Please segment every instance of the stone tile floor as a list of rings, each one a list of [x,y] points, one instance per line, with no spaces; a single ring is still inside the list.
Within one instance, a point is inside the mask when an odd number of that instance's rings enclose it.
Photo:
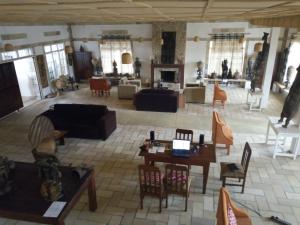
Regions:
[[[88,88],[82,88],[78,91],[66,93],[62,96],[52,99],[47,99],[36,103],[0,121],[0,144],[1,154],[15,160],[33,162],[30,146],[27,140],[27,131],[30,123],[35,116],[47,109],[49,105],[59,102],[68,102],[106,104],[112,109],[117,110],[118,128],[106,141],[67,138],[65,146],[58,146],[58,157],[63,163],[77,165],[82,163],[95,166],[96,174],[97,193],[99,208],[93,213],[88,211],[87,200],[87,193],[83,196],[67,218],[65,224],[76,225],[99,225],[103,224],[118,225],[142,225],[213,224],[218,200],[218,191],[221,185],[219,178],[220,167],[218,162],[225,161],[240,162],[244,142],[248,141],[253,149],[253,153],[249,168],[245,193],[240,195],[240,187],[228,187],[233,197],[244,204],[258,211],[265,217],[276,215],[287,220],[293,225],[300,224],[300,161],[282,157],[272,158],[272,145],[264,145],[267,116],[279,115],[282,105],[282,100],[277,96],[271,95],[269,107],[262,112],[249,112],[245,106],[246,93],[243,89],[232,87],[225,87],[229,97],[229,102],[224,109],[215,107],[233,129],[234,135],[234,144],[230,156],[226,156],[226,149],[217,148],[217,163],[211,165],[206,195],[202,195],[202,170],[197,167],[192,167],[192,186],[187,212],[184,212],[184,198],[171,195],[169,209],[163,209],[162,214],[158,213],[158,199],[146,198],[143,211],[139,209],[139,192],[137,172],[137,165],[144,162],[138,155],[139,147],[148,136],[150,130],[155,130],[156,138],[165,139],[173,139],[176,127],[188,128],[193,129],[195,138],[201,133],[205,134],[206,140],[210,142],[211,130],[211,87],[209,86],[207,92],[207,104],[203,105],[193,104],[186,104],[185,109],[181,109],[176,113],[135,112],[130,100],[118,100],[114,89],[110,97],[91,97]],[[274,224],[249,211],[254,225]],[[27,222],[11,220],[0,218],[0,224],[33,224]]]

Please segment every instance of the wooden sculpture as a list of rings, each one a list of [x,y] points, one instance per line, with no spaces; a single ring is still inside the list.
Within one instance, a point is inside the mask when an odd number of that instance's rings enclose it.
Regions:
[[[299,67],[297,68],[297,72],[298,71],[295,79],[291,87],[288,95],[285,100],[284,105],[282,110],[280,120],[277,122],[282,123],[284,118],[286,118],[285,124],[282,126],[286,129],[290,121],[297,113],[299,109],[300,101],[300,64]]]

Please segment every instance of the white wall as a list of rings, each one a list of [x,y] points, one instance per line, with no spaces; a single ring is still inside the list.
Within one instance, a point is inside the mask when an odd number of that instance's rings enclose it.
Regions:
[[[247,22],[222,22],[218,23],[187,23],[187,40],[186,46],[185,67],[185,82],[190,81],[194,81],[196,77],[196,62],[200,60],[204,62],[207,69],[207,58],[209,41],[210,35],[208,35],[213,33],[213,29],[228,28],[243,28],[245,31],[245,37],[249,39],[259,39],[263,36],[263,32],[270,32],[272,28],[265,28],[253,27]],[[254,44],[258,41],[254,40],[253,41],[249,41],[249,45],[247,49],[246,55],[249,56],[253,53]],[[200,37],[200,41],[196,42],[192,40],[188,40],[196,36]]]
[[[73,38],[77,39],[80,38],[93,38],[100,39],[103,31],[108,30],[127,30],[129,35],[133,39],[141,37],[149,40],[145,40],[141,42],[133,41],[133,61],[137,57],[139,58],[142,64],[141,71],[141,75],[143,80],[150,77],[150,66],[151,62],[150,59],[152,56],[152,41],[148,39],[152,39],[152,24],[127,24],[125,25],[73,25],[72,28]],[[96,58],[100,57],[100,52],[99,45],[98,41],[89,41],[85,42],[79,41],[74,41],[75,50],[79,50],[81,44],[87,51],[91,51]]]

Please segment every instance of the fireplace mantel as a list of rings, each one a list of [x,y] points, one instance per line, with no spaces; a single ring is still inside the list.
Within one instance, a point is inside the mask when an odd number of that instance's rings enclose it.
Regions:
[[[154,64],[152,60],[151,65],[151,85],[152,89],[154,86],[154,69],[157,68],[178,68],[178,77],[181,89],[183,88],[184,78],[184,64]]]

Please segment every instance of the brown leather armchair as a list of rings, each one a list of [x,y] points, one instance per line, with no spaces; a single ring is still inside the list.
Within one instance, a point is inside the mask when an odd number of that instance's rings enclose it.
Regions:
[[[214,88],[213,104],[214,107],[216,101],[220,101],[222,104],[224,108],[225,103],[227,99],[227,95],[225,91],[220,88],[218,83],[215,83]]]
[[[99,83],[101,95],[105,94],[107,97],[107,95],[109,96],[110,94],[111,84],[109,80],[107,79],[99,79],[100,83]]]
[[[236,218],[237,222],[238,225],[252,225],[251,219],[250,218],[246,211],[237,207],[236,206],[231,200],[230,196],[226,188],[221,188],[219,194],[219,199],[217,212],[216,216],[217,220],[217,225],[229,225],[228,210],[229,206],[230,206]]]
[[[214,111],[213,113],[212,126],[212,140],[214,145],[219,144],[225,144],[227,149],[227,153],[229,156],[230,152],[230,145],[233,145],[233,137],[231,128],[223,121],[218,113]]]
[[[99,78],[95,79],[91,78],[89,81],[90,85],[90,87],[92,94],[98,95],[102,95],[104,94],[109,96],[110,94],[111,85],[109,80],[103,78]]]

